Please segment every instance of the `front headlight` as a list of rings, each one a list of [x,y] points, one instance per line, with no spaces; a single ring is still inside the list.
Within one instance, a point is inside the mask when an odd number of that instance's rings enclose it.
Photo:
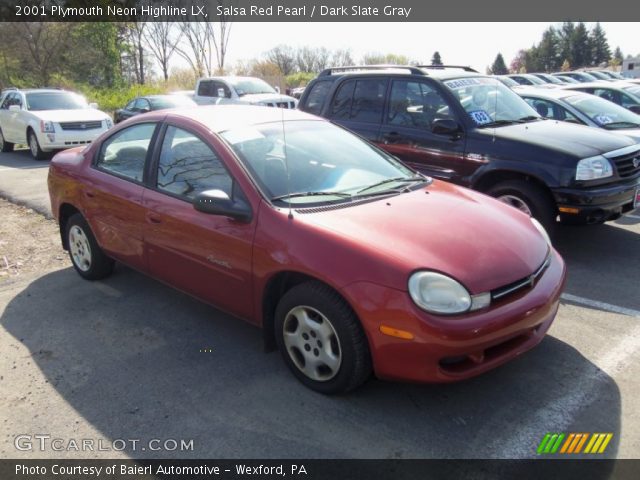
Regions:
[[[541,234],[545,239],[548,245],[551,246],[551,240],[549,234],[539,221],[532,217],[530,217],[530,219],[534,226]]]
[[[408,284],[409,293],[413,301],[421,308],[429,312],[439,314],[457,314],[489,306],[491,298],[489,293],[471,296],[467,290],[457,281],[445,275],[434,272],[420,271],[413,274],[410,278]]]
[[[605,178],[613,175],[613,169],[609,160],[602,156],[596,156],[580,160],[577,165],[576,172],[576,180],[589,180]]]
[[[49,121],[41,121],[40,124],[40,129],[42,133],[55,133],[55,130],[53,122]]]

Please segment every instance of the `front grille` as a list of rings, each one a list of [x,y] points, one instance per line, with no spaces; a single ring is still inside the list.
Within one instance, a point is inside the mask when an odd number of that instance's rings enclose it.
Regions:
[[[539,278],[550,263],[551,257],[551,253],[549,253],[540,267],[530,275],[522,279],[502,287],[492,290],[491,293],[492,300],[497,300],[525,288],[530,288],[534,286],[537,279]]]
[[[264,105],[266,105],[272,107],[276,107],[280,108],[291,109],[295,108],[295,106],[294,102],[269,102]]]
[[[60,125],[62,130],[71,131],[81,131],[102,128],[102,121],[86,121],[84,122],[61,122]]]
[[[635,176],[640,173],[640,151],[636,151],[629,154],[618,156],[610,159],[615,163],[618,173],[621,178],[627,178]]]

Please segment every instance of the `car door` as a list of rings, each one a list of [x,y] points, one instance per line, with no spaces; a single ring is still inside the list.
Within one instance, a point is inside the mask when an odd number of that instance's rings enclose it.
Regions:
[[[329,109],[328,117],[334,122],[357,133],[371,142],[378,142],[384,107],[384,103],[389,79],[383,77],[366,78],[350,79],[341,83],[338,87]]]
[[[121,109],[116,111],[115,115],[115,119],[116,123],[121,122],[129,118],[135,114],[134,110],[137,99],[133,99],[125,106]]]
[[[0,106],[0,128],[2,129],[2,133],[5,140],[13,143],[13,137],[11,129],[11,113],[9,108],[13,94],[13,92],[9,92],[4,95],[2,103]]]
[[[3,130],[6,140],[15,143],[26,143],[26,125],[23,133],[19,125],[24,124],[24,119],[21,119],[22,113],[22,96],[17,92],[10,92],[5,101],[7,109],[3,121]],[[9,109],[13,106],[17,106],[21,110]]]
[[[251,318],[253,313],[251,298],[252,245],[256,222],[244,223],[226,217],[203,213],[195,210],[192,203],[196,195],[205,190],[218,189],[224,191],[230,198],[240,201],[247,201],[243,193],[229,172],[216,148],[221,149],[223,145],[218,142],[216,147],[192,131],[169,124],[165,130],[160,152],[157,156],[153,175],[144,194],[144,203],[146,214],[144,235],[151,274],[179,289],[202,299],[240,317]]]
[[[383,124],[381,128],[379,146],[402,160],[417,170],[429,175],[447,180],[470,174],[475,169],[474,165],[464,159],[465,144],[464,135],[437,134],[432,131],[433,122],[438,119],[448,119],[459,122],[447,101],[431,83],[415,79],[400,79],[392,79],[389,95],[389,100]]]
[[[143,225],[145,221],[145,210],[142,204],[144,175],[147,159],[150,155],[157,126],[155,122],[135,124],[119,130],[103,141],[92,162],[91,173],[84,183],[82,194],[83,198],[83,212],[90,224],[99,244],[111,256],[141,271],[147,271],[147,265],[143,243]]]

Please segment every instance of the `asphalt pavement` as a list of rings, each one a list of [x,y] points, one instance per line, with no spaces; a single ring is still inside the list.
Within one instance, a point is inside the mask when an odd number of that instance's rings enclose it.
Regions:
[[[0,458],[87,457],[188,458],[533,458],[546,432],[612,432],[614,437],[601,457],[635,458],[640,450],[640,416],[637,406],[640,384],[640,211],[630,216],[605,225],[561,228],[555,245],[567,262],[569,278],[558,316],[545,340],[535,349],[504,366],[479,377],[453,385],[412,385],[371,380],[355,393],[328,398],[305,388],[289,373],[277,352],[264,354],[259,330],[118,264],[114,275],[101,282],[85,282],[69,267],[0,287],[0,447]],[[47,162],[34,162],[26,151],[0,155],[0,196],[48,212]],[[71,439],[99,439],[109,446],[116,440],[139,440],[134,451],[129,441],[124,451],[17,450],[15,436],[45,434],[64,440],[62,447]],[[192,449],[151,451],[150,439],[192,441]]]

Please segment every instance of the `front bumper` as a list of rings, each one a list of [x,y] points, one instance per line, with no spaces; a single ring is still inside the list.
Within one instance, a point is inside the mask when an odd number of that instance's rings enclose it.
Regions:
[[[97,129],[83,130],[59,131],[57,128],[55,133],[45,133],[41,132],[37,133],[40,148],[44,151],[50,151],[71,148],[89,144],[96,140],[101,134],[108,130],[106,127],[96,128]]]
[[[487,310],[456,317],[442,317],[430,315],[416,307],[406,292],[365,282],[359,282],[345,287],[342,292],[354,307],[368,337],[375,373],[379,378],[406,381],[440,383],[463,380],[483,373],[509,361],[537,345],[545,335],[556,315],[566,275],[565,263],[558,253],[553,251],[549,265],[533,287],[525,289],[494,302]],[[391,337],[380,332],[381,324],[414,334],[413,340]]]
[[[556,201],[561,219],[573,221],[579,223],[600,223],[618,218],[634,209],[634,203],[640,192],[640,179],[635,179],[634,181],[610,185],[579,189],[563,188],[554,189],[553,194]]]

